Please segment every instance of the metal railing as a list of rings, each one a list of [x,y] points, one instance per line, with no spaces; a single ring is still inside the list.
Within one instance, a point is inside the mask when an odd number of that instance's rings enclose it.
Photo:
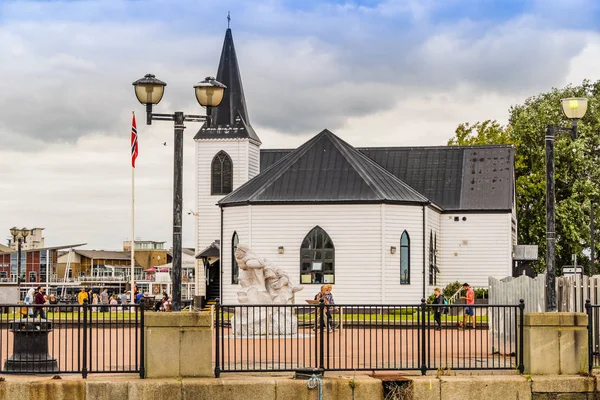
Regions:
[[[462,326],[466,305],[431,305],[424,302],[413,305],[328,305],[322,304],[309,305],[215,305],[215,377],[223,372],[292,371],[300,369],[316,369],[333,371],[352,370],[418,370],[425,374],[428,370],[449,369],[517,369],[523,372],[523,301],[518,305],[472,305],[468,311],[472,312],[476,327]]]
[[[600,368],[600,305],[591,303],[589,299],[587,299],[585,305],[586,314],[588,315],[588,364],[589,372],[591,375],[593,368]]]
[[[91,373],[138,373],[140,377],[144,378],[144,340],[143,336],[144,310],[141,305],[85,305],[28,305],[0,304],[0,374],[46,374],[79,373],[85,378]]]

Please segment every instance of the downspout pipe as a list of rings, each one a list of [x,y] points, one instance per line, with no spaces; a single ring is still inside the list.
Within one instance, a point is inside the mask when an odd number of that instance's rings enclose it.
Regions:
[[[426,208],[431,203],[427,203],[422,205],[422,240],[423,244],[422,255],[422,262],[423,266],[422,277],[422,298],[426,298]]]
[[[219,300],[222,304],[223,302],[223,259],[222,255],[223,251],[223,221],[224,211],[222,206],[220,206],[221,215],[220,226],[220,233],[219,256],[219,272],[220,276],[219,283],[219,290],[220,296]]]

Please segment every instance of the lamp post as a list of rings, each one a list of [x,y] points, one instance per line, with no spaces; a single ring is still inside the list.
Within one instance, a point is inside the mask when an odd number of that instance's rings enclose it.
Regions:
[[[30,230],[26,228],[19,229],[13,226],[10,230],[14,242],[17,242],[17,278],[18,290],[19,302],[21,297],[21,261],[22,243],[26,241],[27,236],[30,234]]]
[[[546,311],[551,312],[557,311],[556,287],[555,244],[555,182],[554,171],[555,167],[554,148],[555,136],[558,134],[569,134],[575,139],[577,135],[577,124],[579,119],[583,118],[587,110],[587,98],[569,98],[561,100],[563,112],[572,122],[571,128],[565,128],[554,125],[548,125],[546,129],[545,141],[546,159],[546,238],[547,245],[546,254],[546,268],[547,272],[546,283]]]
[[[152,106],[158,104],[162,99],[166,83],[155,78],[155,75],[148,74],[133,83],[138,101],[146,106],[147,125],[151,125],[153,120],[168,121],[174,121],[174,179],[173,202],[173,266],[171,270],[171,278],[173,287],[172,300],[172,309],[178,312],[181,308],[181,290],[182,248],[182,192],[183,158],[183,140],[184,122],[188,121],[199,122],[205,122],[210,125],[210,107],[215,107],[221,104],[226,86],[212,78],[208,77],[194,86],[196,98],[200,105],[207,108],[207,115],[186,115],[181,111],[177,111],[172,114],[162,114],[152,113]]]

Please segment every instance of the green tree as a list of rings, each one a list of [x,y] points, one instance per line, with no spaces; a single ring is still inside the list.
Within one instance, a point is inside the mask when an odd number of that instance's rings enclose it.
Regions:
[[[557,136],[555,147],[556,223],[556,263],[558,267],[571,263],[571,254],[577,254],[579,263],[589,268],[589,261],[583,251],[590,248],[590,201],[597,205],[600,198],[600,156],[600,81],[592,83],[586,79],[581,85],[552,90],[526,99],[523,104],[512,106],[509,111],[509,124],[505,127],[489,120],[472,124],[464,123],[459,125],[454,138],[449,140],[448,145],[503,144],[515,144],[515,162],[518,232],[519,244],[538,244],[540,258],[536,266],[539,271],[545,269],[546,230],[545,219],[546,212],[545,199],[545,130],[548,123],[567,127],[571,125],[562,112],[560,99],[567,97],[588,97],[588,113],[579,124],[577,139],[562,135]]]

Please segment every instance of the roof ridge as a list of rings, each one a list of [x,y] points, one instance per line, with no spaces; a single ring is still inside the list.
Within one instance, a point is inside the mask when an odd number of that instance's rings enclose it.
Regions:
[[[220,200],[219,203],[227,201],[234,193],[246,186],[256,179],[258,179],[269,171],[275,168],[274,167],[279,166],[278,171],[273,176],[267,177],[258,189],[254,190],[253,194],[248,200],[254,199],[254,198],[263,193],[264,190],[275,181],[281,177],[287,170],[287,168],[295,162],[307,152],[312,147],[319,137],[321,137],[328,130],[323,130],[301,146],[284,157],[269,167],[268,169],[249,180]]]
[[[328,133],[337,140],[331,142],[340,150],[345,153],[347,159],[351,164],[355,170],[376,193],[379,196],[384,198],[388,196],[383,191],[379,184],[375,182],[367,171],[366,171],[357,164],[356,156],[360,157],[365,162],[392,181],[395,181],[418,196],[429,202],[431,200],[408,184],[359,151],[348,143],[331,132]],[[353,153],[348,150],[352,149]]]

